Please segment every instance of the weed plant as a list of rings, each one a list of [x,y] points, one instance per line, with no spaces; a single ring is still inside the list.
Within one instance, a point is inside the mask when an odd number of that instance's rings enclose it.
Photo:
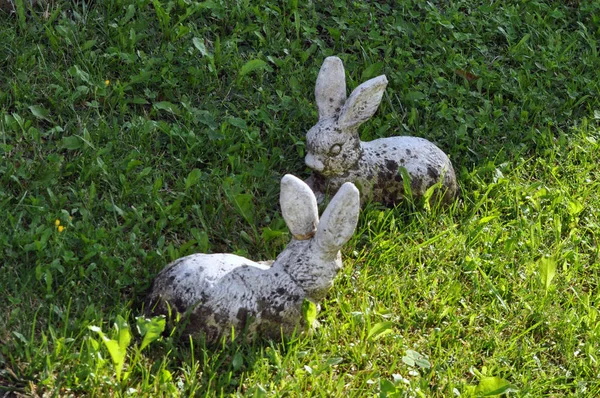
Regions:
[[[0,15],[0,393],[36,396],[343,396],[417,397],[486,396],[503,393],[523,397],[600,395],[599,328],[600,100],[600,3],[593,1],[340,1],[158,0],[52,1],[29,10],[25,0],[15,0],[17,13]],[[278,208],[279,180],[283,174],[310,175],[303,162],[305,133],[317,119],[312,89],[323,58],[334,54],[344,59],[350,90],[370,77],[385,73],[390,82],[379,111],[361,130],[363,141],[397,134],[427,137],[451,156],[462,188],[462,198],[449,207],[407,201],[390,210],[371,203],[362,213],[356,234],[343,251],[345,266],[318,314],[319,328],[282,343],[229,341],[218,347],[206,347],[202,340],[180,341],[176,331],[163,334],[164,320],[141,318],[143,298],[157,272],[173,259],[196,252],[234,252],[257,260],[274,258],[290,238]]]

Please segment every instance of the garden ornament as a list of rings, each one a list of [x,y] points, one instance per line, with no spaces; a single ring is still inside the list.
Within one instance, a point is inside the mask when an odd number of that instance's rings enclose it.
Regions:
[[[334,193],[346,182],[352,182],[359,188],[362,202],[373,201],[389,205],[397,204],[405,195],[404,177],[409,177],[410,190],[415,198],[423,197],[428,189],[438,183],[444,202],[449,202],[456,196],[458,189],[454,169],[449,159],[443,151],[427,140],[419,137],[401,136],[377,139],[369,142],[361,142],[358,132],[359,126],[371,117],[377,110],[388,82],[384,74],[360,84],[346,99],[345,73],[342,61],[336,57],[327,57],[322,65],[316,82],[315,95],[318,108],[319,120],[307,133],[305,164],[315,172],[307,181],[320,200],[329,192]]]
[[[360,205],[359,192],[352,183],[343,184],[328,206],[319,220],[316,198],[310,188],[298,178],[288,174],[281,181],[280,203],[283,217],[293,237],[291,241],[270,266],[232,254],[194,254],[174,261],[159,273],[146,300],[148,315],[180,312],[186,319],[185,335],[205,335],[207,342],[216,342],[223,336],[229,337],[233,327],[238,333],[245,329],[246,339],[258,336],[277,339],[284,335],[290,336],[299,326],[304,326],[302,306],[305,299],[317,303],[324,298],[342,264],[340,249],[354,233],[357,223]]]

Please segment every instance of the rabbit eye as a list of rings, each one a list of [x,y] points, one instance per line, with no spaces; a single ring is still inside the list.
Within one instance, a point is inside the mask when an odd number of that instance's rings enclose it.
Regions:
[[[335,144],[330,148],[329,153],[331,156],[335,156],[339,154],[341,151],[341,145],[339,144]]]

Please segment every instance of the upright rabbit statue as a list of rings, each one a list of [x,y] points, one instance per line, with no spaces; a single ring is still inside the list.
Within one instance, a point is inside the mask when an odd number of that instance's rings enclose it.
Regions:
[[[406,136],[383,138],[368,142],[361,142],[358,132],[359,126],[371,117],[378,108],[388,81],[384,74],[360,84],[347,99],[344,67],[342,61],[336,57],[327,57],[321,67],[316,84],[315,93],[319,116],[318,123],[308,131],[306,139],[307,154],[304,161],[314,172],[307,182],[320,199],[328,192],[334,193],[346,182],[353,182],[359,188],[362,202],[371,200],[389,205],[399,202],[404,196],[403,173],[399,172],[401,167],[405,168],[410,179],[411,191],[414,197],[422,197],[428,188],[441,181],[441,192],[445,202],[449,202],[456,196],[458,189],[454,170],[450,161],[444,152],[430,142],[422,138]]]
[[[358,189],[351,183],[343,184],[324,212],[320,222],[316,199],[310,188],[299,179],[291,175],[285,175],[281,181],[280,201],[283,217],[292,235],[293,239],[270,267],[233,254],[195,254],[176,260],[159,273],[146,300],[146,308],[149,314],[167,314],[170,309],[190,317],[185,332],[193,335],[204,334],[208,342],[216,342],[223,336],[229,336],[233,326],[239,332],[246,328],[246,338],[258,336],[278,339],[282,333],[289,336],[299,326],[303,325],[302,306],[305,299],[316,302],[324,298],[342,264],[340,249],[351,237],[357,225],[360,203]]]

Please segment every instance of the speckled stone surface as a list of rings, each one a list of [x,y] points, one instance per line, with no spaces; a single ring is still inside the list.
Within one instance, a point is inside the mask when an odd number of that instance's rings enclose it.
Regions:
[[[429,187],[441,182],[440,192],[444,195],[443,200],[448,202],[456,197],[458,190],[454,169],[447,155],[434,144],[423,138],[404,136],[383,138],[368,142],[361,142],[358,132],[359,126],[371,117],[379,107],[388,79],[383,75],[372,79],[358,86],[346,100],[345,70],[341,60],[336,57],[327,57],[323,63],[316,84],[315,93],[319,114],[319,121],[306,134],[307,151],[305,162],[314,172],[312,177],[307,181],[319,199],[335,192],[346,182],[353,182],[360,190],[362,202],[375,201],[392,206],[405,197],[405,188],[402,167],[410,179],[409,185],[413,196],[417,198],[423,196]]]
[[[147,315],[168,314],[170,309],[185,315],[187,323],[185,334],[204,334],[208,342],[215,342],[224,336],[229,336],[233,326],[238,334],[244,331],[247,339],[257,336],[276,339],[284,335],[289,335],[303,325],[302,304],[305,299],[318,303],[325,296],[342,264],[340,249],[353,234],[357,223],[360,203],[358,189],[351,183],[344,184],[332,200],[319,221],[316,200],[310,188],[295,176],[287,175],[282,179],[280,200],[283,216],[294,238],[270,266],[262,262],[257,262],[232,254],[196,254],[176,260],[159,273],[146,300]]]

